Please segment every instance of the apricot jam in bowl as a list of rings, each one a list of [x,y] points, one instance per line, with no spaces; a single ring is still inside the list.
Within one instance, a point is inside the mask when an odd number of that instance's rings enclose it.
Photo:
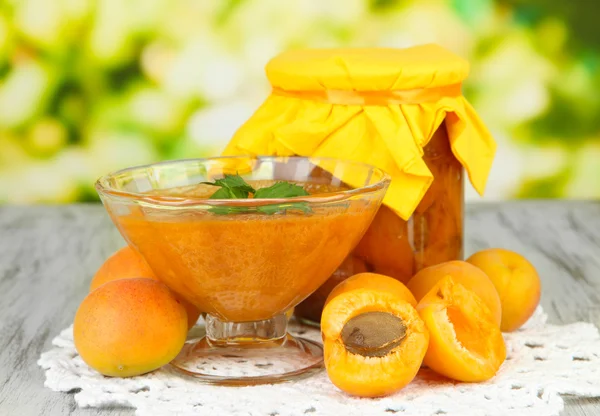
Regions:
[[[141,253],[155,273],[170,289],[205,313],[206,335],[186,344],[172,364],[175,368],[204,382],[218,384],[247,385],[285,381],[307,374],[322,367],[322,347],[318,343],[289,335],[286,312],[308,297],[327,280],[357,244],[374,218],[389,184],[389,176],[380,169],[365,164],[332,159],[292,157],[218,157],[205,159],[181,160],[130,168],[107,175],[98,180],[96,188],[110,217],[130,246]],[[348,177],[353,187],[345,184]]]

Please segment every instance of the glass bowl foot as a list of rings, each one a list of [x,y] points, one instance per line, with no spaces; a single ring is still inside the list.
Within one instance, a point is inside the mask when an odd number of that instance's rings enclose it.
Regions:
[[[287,331],[287,316],[279,315],[267,320],[237,323],[221,321],[210,315],[206,315],[206,335],[201,338],[190,338],[179,354],[170,364],[185,375],[196,377],[201,382],[219,385],[233,385],[242,386],[283,382],[309,375],[323,368],[323,350],[321,345],[314,341],[290,335]]]

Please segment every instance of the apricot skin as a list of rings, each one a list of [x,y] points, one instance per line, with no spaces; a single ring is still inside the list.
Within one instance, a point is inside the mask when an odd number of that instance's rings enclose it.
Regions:
[[[366,272],[357,274],[343,281],[335,287],[328,297],[325,303],[329,302],[333,298],[338,295],[345,292],[356,289],[361,289],[374,290],[388,292],[395,295],[399,298],[406,301],[414,307],[417,305],[417,301],[409,289],[401,282],[391,277],[380,274]]]
[[[115,280],[127,278],[149,278],[158,280],[154,273],[143,257],[130,247],[125,246],[114,253],[103,263],[94,276],[90,284],[90,291],[93,291],[105,283]]]
[[[160,281],[142,256],[136,251],[129,246],[125,246],[109,257],[97,271],[90,284],[90,292],[108,282],[121,279],[142,278],[152,279],[156,281]],[[197,308],[190,303],[179,297],[178,298],[186,310],[188,322],[188,329],[192,328],[199,318],[200,312]]]
[[[124,279],[108,282],[92,292],[84,299],[76,313],[73,329],[75,346],[84,362],[105,376],[128,377],[140,375],[157,369],[174,359],[183,347],[187,333],[187,316],[184,308],[164,284],[147,278]]]
[[[472,255],[467,261],[485,272],[493,283],[499,294],[502,306],[502,316],[501,329],[505,332],[511,332],[521,327],[534,313],[540,301],[541,295],[541,280],[535,268],[529,261],[519,254],[505,249],[495,248],[481,251]]]
[[[447,276],[451,276],[455,282],[459,283],[468,289],[471,290],[483,300],[491,311],[497,325],[500,325],[502,316],[502,310],[500,298],[495,286],[488,276],[478,268],[464,261],[450,261],[425,268],[420,271],[408,282],[407,287],[413,294],[418,302],[442,279]]]

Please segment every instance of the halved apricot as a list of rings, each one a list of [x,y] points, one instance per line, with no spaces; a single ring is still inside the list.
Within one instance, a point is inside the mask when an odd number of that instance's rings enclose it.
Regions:
[[[342,390],[350,394],[363,397],[375,397],[387,395],[398,391],[412,381],[420,367],[427,348],[429,336],[424,324],[414,307],[401,297],[388,291],[382,291],[371,289],[354,289],[338,293],[327,302],[322,315],[321,326],[324,348],[324,359],[328,375],[333,384]]]
[[[365,273],[359,273],[343,281],[334,288],[329,295],[325,303],[329,302],[334,297],[342,293],[357,289],[364,289],[388,292],[395,295],[399,298],[404,300],[409,303],[415,308],[417,305],[417,301],[409,289],[401,282],[391,277],[375,273],[363,272]]]
[[[500,325],[502,316],[502,308],[500,298],[495,286],[488,276],[481,270],[471,264],[464,261],[450,261],[425,268],[418,272],[406,285],[413,294],[418,302],[428,293],[434,285],[447,276],[453,277],[454,281],[461,284],[468,289],[473,291],[477,295],[484,301],[492,313],[494,319],[498,326]]]
[[[425,324],[430,334],[429,346],[423,363],[436,372],[452,379],[467,382],[475,382],[488,380],[494,376],[506,358],[506,348],[502,334],[491,311],[480,297],[450,277],[445,277],[434,286],[429,293],[422,298],[417,307],[418,312]]]

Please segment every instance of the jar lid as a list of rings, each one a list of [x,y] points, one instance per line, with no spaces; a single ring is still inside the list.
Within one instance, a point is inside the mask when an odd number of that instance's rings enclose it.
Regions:
[[[372,91],[400,90],[438,87],[460,83],[468,76],[469,66],[467,61],[438,45],[428,44],[403,49],[385,48],[344,48],[297,50],[284,52],[271,60],[266,67],[267,76],[272,86],[286,90],[299,91],[311,91],[331,89],[341,90]]]
[[[429,188],[434,178],[423,157],[425,147],[444,122],[453,156],[466,168],[470,180],[476,190],[483,194],[496,150],[496,143],[475,111],[462,95],[461,84],[469,72],[468,62],[439,46],[430,44],[406,49],[323,49],[286,52],[271,60],[267,66],[267,75],[273,87],[272,93],[249,120],[236,132],[225,150],[226,155],[234,154],[324,157],[358,161],[379,167],[391,175],[392,180],[383,202],[407,221]],[[352,186],[363,186],[349,171],[339,179]]]

